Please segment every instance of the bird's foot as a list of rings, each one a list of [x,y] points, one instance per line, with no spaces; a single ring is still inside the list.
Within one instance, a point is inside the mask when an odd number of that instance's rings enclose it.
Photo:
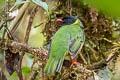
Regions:
[[[72,64],[70,66],[71,69],[73,66],[74,65],[80,65],[80,63],[73,60],[72,59]]]

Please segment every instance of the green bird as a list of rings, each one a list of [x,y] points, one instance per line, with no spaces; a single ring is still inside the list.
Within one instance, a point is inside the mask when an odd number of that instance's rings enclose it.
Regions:
[[[62,23],[62,27],[56,32],[52,39],[49,52],[49,57],[47,63],[45,67],[45,74],[54,75],[55,72],[60,72],[65,58],[67,56],[69,56],[72,61],[73,59],[76,55],[79,50],[81,50],[82,47],[85,41],[85,35],[82,29],[83,27],[83,25],[81,21],[74,16],[66,16],[61,19],[57,19],[57,21]],[[74,64],[78,64],[77,63],[73,61],[73,62],[72,66]]]

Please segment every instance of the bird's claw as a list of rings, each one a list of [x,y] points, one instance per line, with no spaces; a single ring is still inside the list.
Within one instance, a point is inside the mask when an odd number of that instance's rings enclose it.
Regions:
[[[72,59],[72,64],[70,66],[71,69],[73,66],[74,65],[80,65],[80,63],[73,60]]]

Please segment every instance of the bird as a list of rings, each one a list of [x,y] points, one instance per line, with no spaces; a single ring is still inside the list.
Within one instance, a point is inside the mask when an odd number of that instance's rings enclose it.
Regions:
[[[61,71],[64,60],[67,59],[67,55],[72,62],[71,67],[75,64],[78,64],[78,62],[76,62],[73,60],[78,52],[79,51],[81,50],[85,41],[85,34],[83,30],[84,27],[81,21],[75,16],[65,16],[61,19],[57,19],[57,21],[61,23],[63,25],[58,30],[53,36],[51,41],[50,48],[48,52],[49,54],[47,62],[44,69],[45,74],[49,75],[53,75],[56,73],[54,72],[59,72]]]

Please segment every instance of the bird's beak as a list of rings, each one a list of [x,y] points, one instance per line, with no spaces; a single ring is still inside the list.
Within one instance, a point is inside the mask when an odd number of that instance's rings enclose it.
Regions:
[[[60,23],[65,22],[61,19],[57,19],[57,22],[62,22]]]

